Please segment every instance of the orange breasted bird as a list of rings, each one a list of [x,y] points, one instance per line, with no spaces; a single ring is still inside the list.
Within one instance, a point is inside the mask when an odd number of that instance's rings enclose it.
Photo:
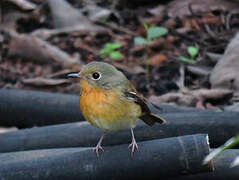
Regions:
[[[131,82],[126,78],[124,74],[111,65],[103,62],[95,62],[97,61],[84,65],[79,73],[72,73],[68,74],[68,77],[75,77],[80,78],[80,85],[81,89],[80,94],[80,108],[83,115],[85,119],[95,126],[104,130],[105,133],[101,136],[99,141],[95,148],[92,149],[99,155],[99,150],[103,150],[101,144],[105,134],[109,131],[113,131],[125,129],[131,129],[132,141],[128,148],[132,148],[131,153],[132,156],[135,149],[138,149],[138,146],[134,137],[133,129],[137,120],[137,119],[141,119],[147,124],[151,126],[157,123],[163,123],[166,121],[164,119],[152,113],[149,108],[147,101],[143,97],[139,96],[135,88]]]

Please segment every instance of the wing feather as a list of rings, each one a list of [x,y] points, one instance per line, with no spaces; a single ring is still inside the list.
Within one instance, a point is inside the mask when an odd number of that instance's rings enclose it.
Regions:
[[[127,91],[126,93],[125,91],[125,96],[130,100],[134,100],[134,102],[140,105],[142,112],[141,116],[139,118],[145,122],[147,124],[151,126],[155,124],[155,122],[159,123],[163,123],[166,122],[165,120],[157,115],[152,113],[148,105],[148,103],[146,99],[142,97],[141,97],[134,91]],[[156,105],[152,104],[156,107],[162,109]]]

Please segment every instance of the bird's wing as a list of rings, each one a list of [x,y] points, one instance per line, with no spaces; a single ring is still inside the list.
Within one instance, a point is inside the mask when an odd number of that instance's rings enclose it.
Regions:
[[[148,106],[147,100],[145,98],[141,97],[134,91],[126,91],[125,94],[126,98],[130,99],[128,100],[132,100],[136,103],[140,105],[142,111],[142,115],[139,118],[141,119],[147,124],[151,126],[154,125],[155,122],[162,123],[167,122],[164,119],[151,112]],[[158,106],[154,105],[155,106],[159,108]]]

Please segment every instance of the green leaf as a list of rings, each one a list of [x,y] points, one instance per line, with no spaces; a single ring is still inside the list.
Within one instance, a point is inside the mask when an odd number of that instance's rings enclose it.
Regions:
[[[193,59],[182,56],[180,56],[179,59],[181,61],[190,63],[194,63],[194,60]]]
[[[214,112],[222,112],[222,110],[221,109],[218,109],[214,110]]]
[[[149,27],[145,22],[143,25],[146,31],[148,31]]]
[[[123,58],[123,54],[122,53],[117,51],[114,51],[110,53],[110,59],[117,60],[122,59]]]
[[[119,48],[122,46],[120,43],[106,43],[104,48],[99,51],[99,53],[102,57],[106,57],[110,55],[110,53]]]
[[[187,49],[188,53],[191,57],[193,60],[198,54],[198,49],[197,48],[193,46],[189,46]]]
[[[167,34],[168,33],[168,29],[167,29],[163,27],[153,26],[152,28],[152,26],[148,29],[147,34],[147,38],[148,40],[152,40],[152,39],[160,37]]]
[[[148,42],[145,38],[141,37],[135,37],[134,40],[134,44],[139,45],[144,45],[148,44]]]
[[[110,51],[116,50],[117,49],[121,47],[122,45],[119,43],[106,43],[105,48]]]
[[[239,144],[239,135],[237,135],[237,136],[230,139],[224,144],[218,148],[212,151],[204,158],[203,162],[204,166],[206,164],[221,153],[225,150],[230,148],[237,144]],[[232,162],[231,166],[235,165]]]
[[[110,52],[108,49],[104,48],[105,49],[101,49],[99,53],[101,56],[106,57]]]

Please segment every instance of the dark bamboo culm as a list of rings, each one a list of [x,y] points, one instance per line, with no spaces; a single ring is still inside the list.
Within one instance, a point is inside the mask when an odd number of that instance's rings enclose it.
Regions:
[[[181,175],[204,172],[210,172],[213,170],[213,166],[212,162],[203,166],[202,163],[203,158],[209,153],[208,139],[206,134],[198,134],[192,135],[140,142],[138,144],[139,150],[135,152],[133,157],[132,157],[127,144],[114,146],[105,147],[103,154],[102,152],[98,158],[91,148],[72,148],[44,150],[26,151],[10,153],[4,153],[0,154],[0,179],[8,180],[12,179],[25,180],[33,179],[38,180],[59,180],[57,179],[66,180],[82,179],[86,180],[95,179],[107,180],[113,179],[117,180],[136,179],[158,179],[168,177],[176,177]]]
[[[21,90],[14,90],[0,89],[0,111],[1,117],[0,126],[9,126],[32,127],[33,125],[42,126],[52,124],[57,124],[69,122],[82,121],[84,120],[78,108],[78,96],[74,95],[67,95],[63,94]],[[217,147],[239,132],[238,119],[239,113],[206,111],[195,109],[175,106],[163,105],[163,111],[158,113],[167,120],[167,124],[149,127],[139,121],[135,131],[136,137],[138,141],[153,139],[171,137],[199,133],[209,133],[211,147]],[[32,129],[24,131],[13,132],[1,135],[0,136],[0,152],[6,151],[12,151],[24,149],[38,149],[39,147],[48,148],[52,146],[56,147],[91,146],[96,143],[103,131],[91,126],[84,122],[83,124],[68,124],[56,126],[52,126],[41,129]],[[106,145],[129,143],[130,139],[130,134],[128,130],[126,131],[120,131],[106,137],[104,141]],[[36,138],[38,141],[39,145],[34,144]],[[88,136],[84,137],[86,133]],[[155,113],[157,111],[153,109]]]
[[[79,110],[78,99],[77,95],[64,94],[58,93],[53,93],[37,91],[26,90],[12,89],[0,89],[0,111],[1,117],[0,126],[16,126],[20,128],[26,128],[36,126],[41,126],[73,122],[83,121],[84,119],[81,114]],[[195,108],[190,108],[160,104],[163,109],[163,113],[167,113],[187,111],[195,111]],[[157,113],[157,110],[151,106],[152,110]]]
[[[238,180],[239,178],[239,166],[238,166],[231,168],[230,169],[230,165],[233,161],[239,154],[239,150],[234,149],[230,149],[225,151],[214,159],[213,162],[215,170],[214,172],[210,173],[203,173],[192,175],[184,176],[173,178],[166,178],[166,180]]]

